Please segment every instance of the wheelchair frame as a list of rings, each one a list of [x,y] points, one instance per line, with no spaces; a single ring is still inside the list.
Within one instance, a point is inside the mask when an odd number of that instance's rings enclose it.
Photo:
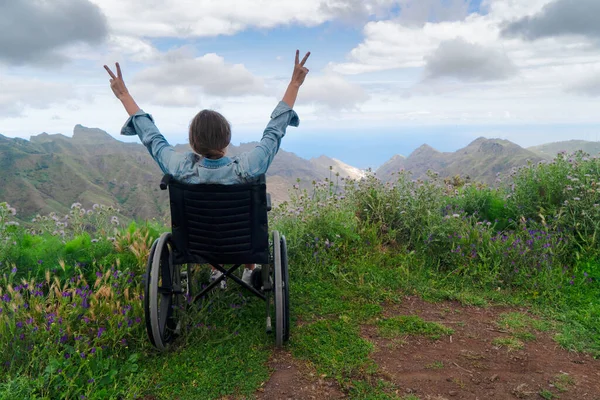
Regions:
[[[281,346],[288,341],[290,325],[287,244],[284,236],[277,231],[272,231],[272,238],[269,244],[267,212],[271,210],[270,197],[266,190],[266,179],[263,174],[253,183],[233,185],[202,184],[188,185],[177,182],[168,174],[163,176],[160,186],[161,190],[169,189],[172,232],[165,232],[152,245],[147,263],[144,287],[144,308],[146,329],[150,342],[161,351],[166,350],[180,332],[179,315],[183,305],[191,299],[192,304],[204,297],[225,279],[229,278],[266,302],[266,332],[272,333],[271,303],[273,299],[275,314],[275,337],[277,347]],[[190,264],[210,264],[223,274],[198,293],[194,294],[189,286],[192,281]],[[247,284],[234,274],[242,264],[261,264],[260,288]],[[234,265],[226,269],[221,265]]]

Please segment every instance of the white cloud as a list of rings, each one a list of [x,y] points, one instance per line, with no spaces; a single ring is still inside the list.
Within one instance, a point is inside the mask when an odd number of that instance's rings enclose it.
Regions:
[[[63,64],[67,58],[60,52],[67,46],[79,43],[84,43],[95,45],[100,43],[106,38],[108,31],[106,20],[99,7],[87,0],[52,0],[52,2],[41,0],[17,1],[8,0],[2,1],[0,17],[0,60],[10,64],[20,65],[25,64]]]
[[[597,0],[555,0],[550,3],[545,5],[539,12],[533,15],[528,15],[511,22],[503,27],[502,34],[508,37],[521,37],[527,40],[534,40],[542,38],[567,35],[579,35],[591,38],[600,39],[600,2]]]
[[[577,78],[571,80],[571,82],[568,82],[565,89],[569,93],[570,93],[592,97],[600,97],[600,64],[599,64],[585,68],[586,70],[577,75]]]
[[[302,103],[308,102],[309,103],[313,102],[336,111],[345,110],[355,110],[361,104],[368,100],[369,96],[363,88],[359,85],[348,81],[342,76],[332,74],[328,74],[323,76],[308,76],[305,82],[301,88],[299,98]]]
[[[115,0],[92,0],[101,7],[107,16],[114,33],[121,35],[143,37],[199,37],[235,34],[249,27],[270,28],[281,25],[298,24],[308,26],[317,26],[334,16],[321,12],[321,0],[261,0],[258,5],[256,1],[224,0]]]
[[[149,67],[141,71],[134,77],[133,82],[139,89],[152,103],[167,106],[194,106],[199,104],[199,98],[201,94],[217,97],[242,96],[260,96],[269,94],[262,78],[255,76],[241,64],[229,64],[225,62],[224,58],[213,53],[207,54],[197,58],[186,47],[168,52],[161,56],[161,61],[155,66]]]
[[[466,82],[477,81],[503,80],[515,75],[517,71],[516,67],[506,54],[495,49],[468,42],[461,38],[442,42],[440,45],[433,53],[425,57],[426,62],[425,71],[426,79],[449,78],[454,78]]]
[[[9,76],[0,74],[0,117],[13,117],[21,115],[26,108],[41,109],[47,109],[54,105],[66,102],[75,97],[74,87],[72,85],[43,81],[42,80]]]

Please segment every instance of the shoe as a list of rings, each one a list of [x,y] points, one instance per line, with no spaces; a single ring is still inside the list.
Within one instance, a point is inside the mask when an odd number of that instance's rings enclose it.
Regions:
[[[250,285],[252,284],[252,272],[254,271],[246,268],[245,267],[243,273],[242,277],[242,281],[247,284]]]
[[[252,285],[256,290],[261,291],[263,290],[263,286],[262,273],[261,266],[257,265],[254,270],[251,271],[251,279]]]
[[[222,272],[219,271],[215,269],[211,272],[210,281],[211,282],[213,282],[222,276]],[[226,289],[227,285],[225,280],[222,280],[220,283],[221,289]]]

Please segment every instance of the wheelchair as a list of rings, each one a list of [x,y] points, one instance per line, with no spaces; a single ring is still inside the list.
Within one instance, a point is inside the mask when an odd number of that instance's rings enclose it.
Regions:
[[[187,304],[193,304],[219,285],[223,279],[229,278],[266,302],[266,332],[272,333],[272,308],[275,314],[274,325],[276,347],[280,347],[288,341],[290,328],[288,263],[286,238],[277,231],[273,231],[269,239],[267,214],[271,209],[270,196],[266,191],[266,179],[263,174],[255,182],[233,185],[203,184],[187,185],[176,181],[168,174],[161,179],[160,190],[169,190],[172,232],[165,232],[152,245],[148,259],[144,284],[144,308],[146,329],[150,342],[158,349],[164,352],[180,332],[180,317]],[[221,276],[197,293],[192,290],[191,264],[209,264],[221,272]],[[233,274],[243,264],[261,264],[261,269],[253,273],[251,286]],[[227,270],[224,265],[231,265]]]

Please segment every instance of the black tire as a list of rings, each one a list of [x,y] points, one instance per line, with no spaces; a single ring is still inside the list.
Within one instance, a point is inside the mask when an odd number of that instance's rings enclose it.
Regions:
[[[149,339],[151,343],[155,346],[150,320],[150,293],[150,278],[155,250],[159,240],[157,239],[153,243],[149,253],[147,264],[146,271],[143,281],[144,289],[144,297],[143,301],[146,331]]]
[[[148,289],[149,315],[150,329],[154,346],[162,351],[166,350],[168,344],[172,342],[177,336],[178,322],[182,297],[179,272],[179,266],[173,264],[173,246],[171,240],[171,233],[163,233],[159,239],[152,260],[151,272],[149,276]]]
[[[287,245],[286,240],[284,235],[281,235],[281,251],[282,277],[284,310],[283,323],[283,342],[285,343],[289,342],[291,320],[290,315],[289,287],[289,275],[288,264]]]
[[[281,247],[281,239],[278,231],[273,231],[273,257],[274,291],[275,325],[276,346],[279,347],[283,346],[284,342],[285,322],[285,306],[283,285]]]

